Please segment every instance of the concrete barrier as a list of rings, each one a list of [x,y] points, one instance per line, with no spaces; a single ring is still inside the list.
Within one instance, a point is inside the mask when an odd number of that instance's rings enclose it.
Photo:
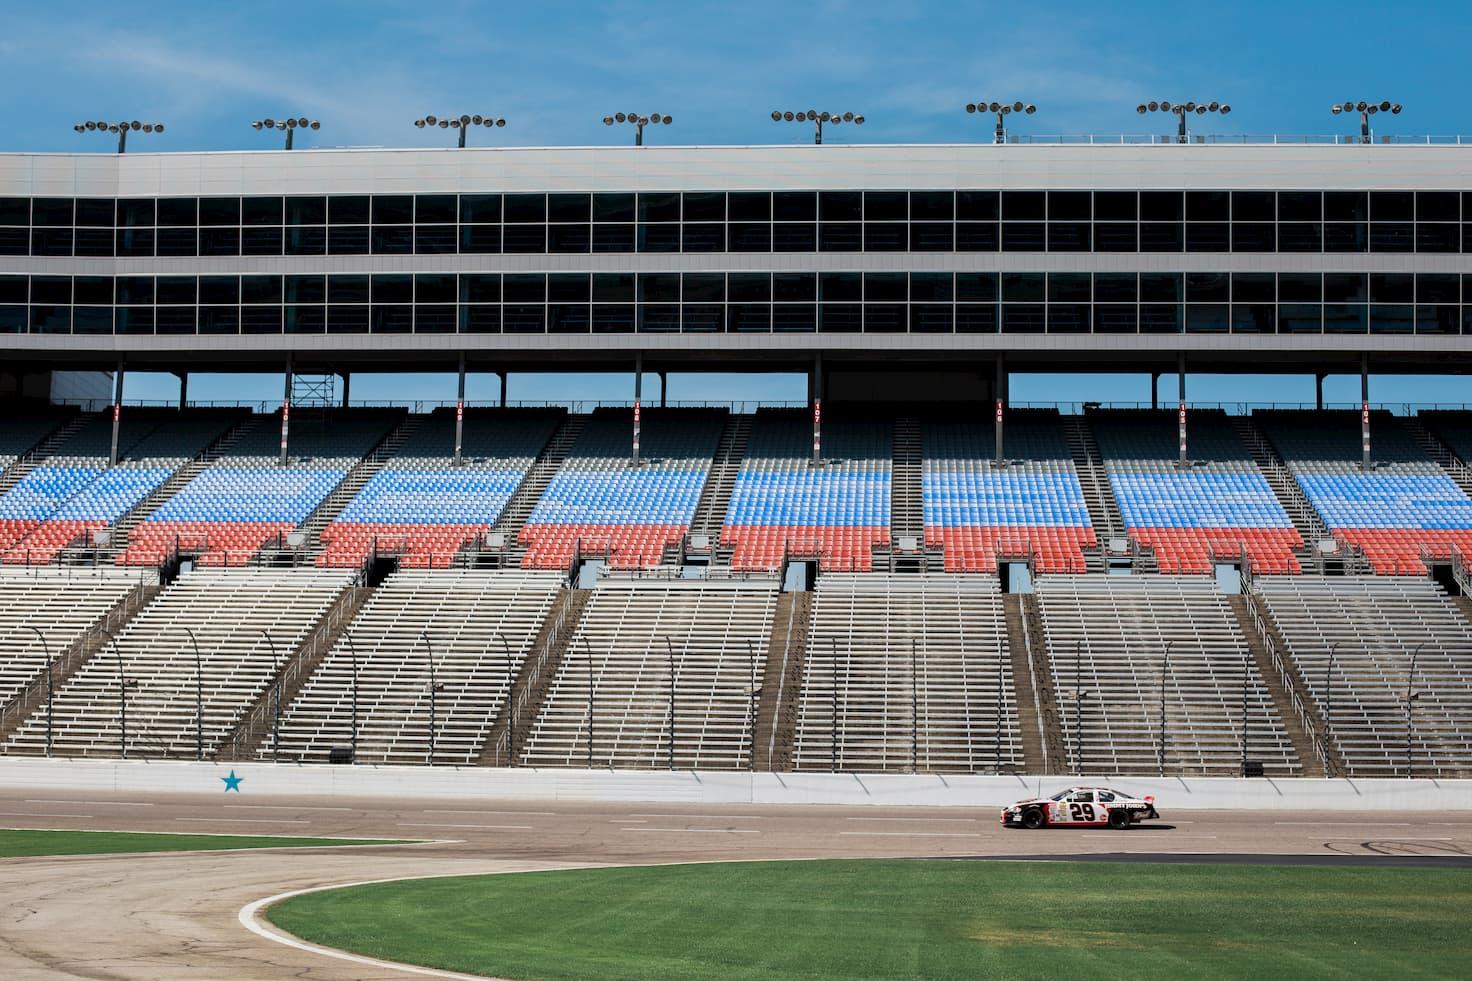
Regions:
[[[1379,810],[1472,811],[1472,780],[1090,777],[1084,778],[927,774],[771,773],[691,771],[630,771],[463,767],[344,766],[255,763],[220,764],[173,761],[63,760],[0,758],[0,787],[63,791],[93,791],[109,794],[222,793],[224,776],[233,770],[240,778],[243,797],[288,796],[447,798],[490,800],[597,800],[657,802],[992,807],[1082,784],[1110,786],[1137,795],[1154,794],[1163,809]]]

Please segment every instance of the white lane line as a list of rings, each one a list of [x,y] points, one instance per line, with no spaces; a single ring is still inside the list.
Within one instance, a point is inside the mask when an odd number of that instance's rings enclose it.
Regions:
[[[1309,821],[1275,821],[1274,825],[1285,826],[1333,827],[1411,827],[1413,822],[1331,822]]]
[[[759,829],[723,829],[701,828],[667,828],[645,827],[625,827],[620,830],[632,832],[646,832],[680,834],[687,833],[701,834],[706,833],[739,834],[761,834]]]
[[[286,817],[175,817],[175,820],[188,820],[188,822],[207,823],[211,825],[238,825],[238,823],[250,823],[250,825],[309,825],[309,820],[303,819],[290,820]]]
[[[887,832],[873,832],[846,831],[837,833],[841,836],[895,837],[960,837],[969,838],[982,836],[977,833],[949,832],[907,832],[903,831]]]
[[[629,819],[677,819],[700,820],[767,820],[766,816],[744,815],[724,815],[700,813],[696,814],[642,814],[630,815]]]
[[[399,822],[397,826],[404,827],[422,827],[494,830],[535,830],[534,826],[516,825],[497,825],[442,823],[425,823]]]
[[[328,806],[301,806],[279,805],[255,805],[226,803],[221,805],[228,808],[249,809],[269,809],[299,811],[355,811],[360,809],[350,807]]]
[[[609,819],[607,823],[620,824],[632,824],[647,823],[646,819]]]
[[[23,802],[30,804],[50,804],[104,806],[135,807],[155,807],[154,803],[111,801],[77,800],[27,799]]]
[[[381,969],[424,976],[455,979],[459,981],[484,981],[478,976],[444,971],[372,958],[306,942],[282,931],[263,919],[261,915],[265,909],[281,901],[305,894],[328,890],[400,881],[410,878],[437,878],[441,875],[372,880],[296,890],[257,900],[242,907],[238,914],[238,920],[246,929],[267,940],[303,951]]]
[[[980,823],[979,819],[954,819],[919,817],[848,817],[844,820],[866,822],[921,822],[932,823],[960,823],[969,824]]]
[[[428,809],[418,812],[425,814],[445,814],[449,815],[464,814],[489,815],[512,815],[522,817],[534,816],[545,817],[555,817],[562,816],[555,812],[520,811],[512,810],[432,809]]]
[[[89,814],[47,812],[0,812],[0,816],[42,817],[65,818],[76,818],[87,819],[95,817]]]

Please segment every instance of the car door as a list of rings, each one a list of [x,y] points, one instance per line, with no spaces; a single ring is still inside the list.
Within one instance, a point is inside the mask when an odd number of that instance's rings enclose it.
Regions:
[[[1102,814],[1107,821],[1107,811],[1103,811],[1095,801],[1095,793],[1091,790],[1074,792],[1067,800],[1068,816],[1067,823],[1073,825],[1091,825],[1101,823],[1100,818]]]

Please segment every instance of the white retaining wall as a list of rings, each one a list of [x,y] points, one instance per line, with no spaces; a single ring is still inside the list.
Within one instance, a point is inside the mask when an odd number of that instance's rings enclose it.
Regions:
[[[1472,810],[1472,780],[1159,778],[1151,777],[1088,778],[957,775],[774,773],[346,766],[311,764],[153,762],[0,758],[0,787],[123,793],[223,793],[222,777],[232,771],[242,777],[241,797],[294,796],[445,798],[492,800],[594,800],[721,804],[812,804],[995,807],[1079,783],[1112,786],[1129,793],[1155,795],[1162,810],[1197,809]]]

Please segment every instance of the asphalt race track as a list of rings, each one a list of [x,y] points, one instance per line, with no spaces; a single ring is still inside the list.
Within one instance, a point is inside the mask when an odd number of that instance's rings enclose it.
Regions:
[[[0,859],[0,978],[400,978],[424,976],[329,957],[273,942],[243,928],[238,914],[250,902],[292,890],[386,878],[592,866],[728,860],[883,857],[1087,859],[1117,861],[1271,861],[1465,865],[1472,869],[1472,813],[1172,811],[1162,799],[1163,820],[1128,830],[1009,830],[999,827],[995,811],[927,808],[706,806],[596,802],[492,802],[200,794],[116,796],[30,789],[0,789],[0,823],[2,827],[433,839],[420,845]]]

